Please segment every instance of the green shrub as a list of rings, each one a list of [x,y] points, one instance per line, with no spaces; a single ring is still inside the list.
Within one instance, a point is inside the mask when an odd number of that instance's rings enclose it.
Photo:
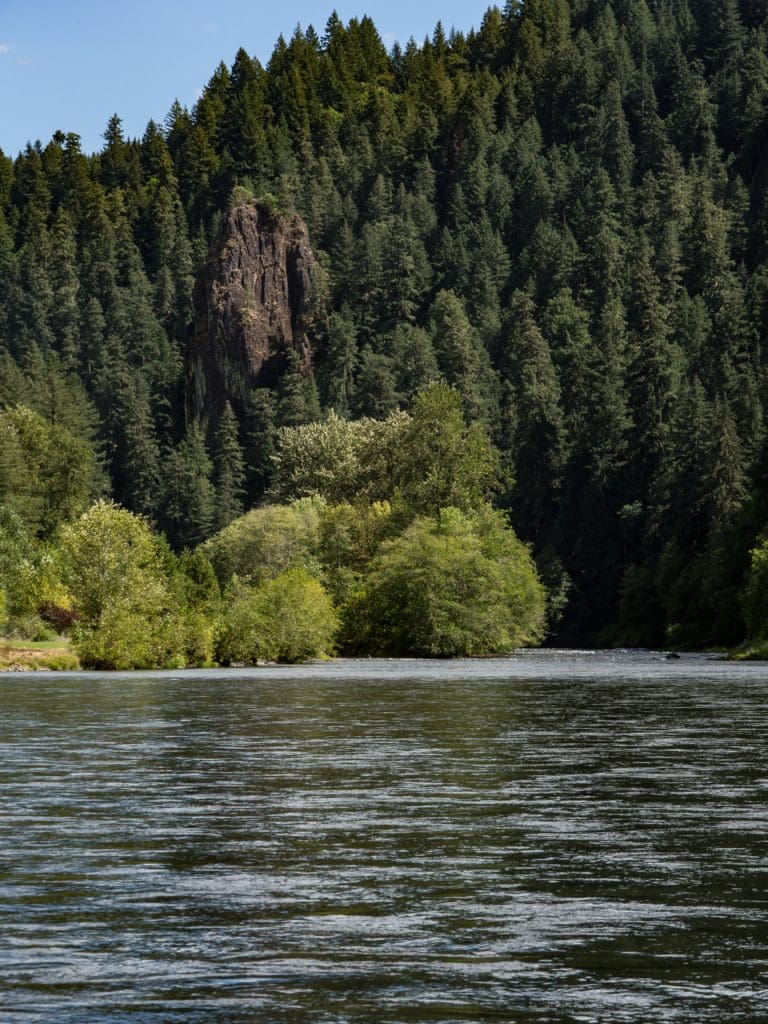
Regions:
[[[171,589],[166,567],[167,551],[143,519],[113,504],[101,501],[95,504],[75,522],[64,527],[61,532],[62,572],[79,619],[72,629],[72,641],[83,666],[106,669],[137,669],[183,665],[185,661],[185,638],[181,623],[182,609]]]
[[[329,502],[338,503],[349,501],[385,499],[391,490],[394,467],[409,417],[399,412],[391,414],[386,420],[362,419],[346,420],[331,412],[324,421],[281,428],[278,433],[277,451],[273,459],[273,477],[270,493],[273,498],[285,501],[319,494]]]
[[[209,610],[191,608],[186,610],[179,620],[180,636],[182,643],[184,665],[196,667],[209,667],[214,664],[215,648],[215,639],[217,620]]]
[[[142,611],[131,605],[130,600],[118,600],[103,609],[97,618],[75,624],[72,631],[72,643],[83,665],[95,669],[123,670],[165,667],[167,653],[163,648],[163,631],[157,620],[150,620]]]
[[[51,671],[75,671],[81,668],[81,665],[77,655],[71,652],[55,652],[40,659],[41,666]]]
[[[327,656],[332,653],[334,637],[338,627],[338,619],[329,596],[318,581],[302,569],[291,569],[255,588],[236,580],[225,596],[225,607],[218,645],[219,659],[225,663],[240,662],[252,664],[262,660],[293,663]]]
[[[354,506],[348,503],[329,506],[322,512],[320,519],[319,557],[323,569],[324,581],[335,602],[339,606],[346,603],[355,590],[359,589],[360,581],[371,559],[385,538],[393,534],[394,520],[389,502],[377,502],[370,505]]]
[[[0,505],[0,585],[6,598],[3,617],[4,627],[15,630],[18,620],[30,619],[36,615],[36,609],[28,589],[29,571],[34,553],[34,541],[19,515],[8,507]]]
[[[320,575],[320,567],[316,557],[319,538],[320,515],[326,504],[321,498],[307,498],[282,506],[270,506],[252,510],[234,521],[203,545],[203,552],[210,560],[220,583],[224,586],[235,576],[256,585],[291,568],[300,567],[315,575]]]
[[[345,643],[350,649],[369,654],[435,656],[481,655],[511,651],[514,647],[539,643],[545,632],[545,595],[528,548],[520,542],[501,514],[485,506],[476,513],[465,514],[454,508],[443,509],[437,519],[419,518],[398,538],[384,543],[360,592],[353,597],[345,610]]]

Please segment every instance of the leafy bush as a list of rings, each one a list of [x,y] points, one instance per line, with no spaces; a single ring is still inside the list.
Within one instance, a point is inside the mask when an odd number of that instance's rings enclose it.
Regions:
[[[161,547],[145,520],[110,502],[98,501],[76,521],[63,527],[60,534],[63,578],[80,615],[86,623],[90,623],[119,602],[131,602],[137,611],[154,612],[161,607],[165,596]]]
[[[179,628],[179,618],[170,612],[159,609],[153,614],[126,598],[120,598],[101,612],[97,619],[86,622],[76,622],[72,630],[72,644],[84,666],[97,669],[116,670],[182,667],[187,663],[184,654],[184,639]]]
[[[219,582],[225,586],[234,576],[253,584],[258,584],[293,567],[302,567],[315,576],[320,574],[320,567],[316,557],[319,538],[320,515],[325,506],[323,499],[316,497],[297,501],[288,506],[270,506],[253,510],[234,521],[203,545],[202,550],[212,564]]]
[[[19,515],[7,506],[0,506],[0,584],[5,596],[4,622],[6,627],[17,618],[29,617],[35,613],[35,609],[25,589],[26,566],[32,559],[34,552],[33,540]]]
[[[111,503],[99,501],[75,522],[64,527],[61,532],[62,575],[79,618],[72,630],[73,644],[84,666],[106,669],[176,667],[185,664],[189,645],[183,625],[185,610],[173,593],[165,562],[173,557],[143,519]]]
[[[382,500],[390,493],[393,469],[403,432],[410,420],[404,413],[395,413],[385,420],[363,419],[348,421],[331,412],[325,421],[283,428],[279,431],[277,454],[273,457],[274,471],[271,495],[278,500],[289,500],[319,494],[329,502],[343,502],[357,500]]]
[[[338,620],[330,598],[318,581],[302,569],[291,569],[255,588],[236,580],[225,597],[225,608],[218,646],[219,659],[224,663],[241,662],[252,664],[262,660],[293,663],[328,656],[332,651]]]
[[[459,392],[443,383],[431,383],[415,399],[411,417],[399,411],[382,420],[364,418],[351,422],[331,413],[325,421],[280,429],[271,494],[283,500],[319,494],[332,503],[381,501],[393,497],[393,486],[406,515],[434,514],[438,508],[453,505],[466,510],[480,505],[499,477],[498,456],[480,427],[466,425]]]
[[[7,507],[0,507],[0,584],[5,596],[5,605],[0,624],[7,634],[30,640],[38,640],[51,633],[40,614],[47,609],[68,607],[69,599],[60,577],[60,569],[56,550],[48,545],[36,544],[17,514]]]
[[[321,516],[318,555],[323,568],[324,580],[337,604],[345,603],[358,585],[371,559],[384,539],[392,535],[395,525],[391,507],[388,502],[377,502],[371,505],[353,505],[346,503],[326,507]]]
[[[454,508],[443,509],[436,519],[418,518],[400,537],[384,543],[360,592],[354,596],[345,610],[345,641],[350,648],[369,654],[436,656],[482,655],[509,651],[517,646],[538,643],[544,634],[545,594],[527,547],[519,541],[501,514],[486,506],[469,515]]]

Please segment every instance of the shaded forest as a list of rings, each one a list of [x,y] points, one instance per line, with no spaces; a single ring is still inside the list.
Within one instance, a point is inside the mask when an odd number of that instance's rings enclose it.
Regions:
[[[125,139],[118,115],[109,120],[100,153],[84,155],[77,135],[60,133],[14,157],[0,153],[0,446],[0,502],[20,511],[42,539],[51,534],[71,503],[108,494],[164,531],[175,550],[196,546],[263,499],[271,487],[278,430],[328,418],[384,420],[440,378],[460,392],[464,415],[491,439],[502,467],[493,500],[532,549],[551,596],[551,628],[558,643],[714,645],[738,643],[744,636],[740,597],[751,550],[768,524],[765,337],[768,312],[768,4],[765,0],[528,0],[488,10],[478,31],[446,34],[439,24],[431,39],[386,50],[371,20],[329,21],[322,35],[310,28],[278,42],[266,68],[240,49],[231,67],[221,63],[192,111],[175,104],[162,126],[150,122],[142,139]],[[194,282],[232,204],[251,197],[275,211],[297,211],[307,226],[316,262],[306,326],[312,360],[288,359],[273,379],[194,418],[187,397]],[[48,480],[42,498],[28,468],[34,451]]]

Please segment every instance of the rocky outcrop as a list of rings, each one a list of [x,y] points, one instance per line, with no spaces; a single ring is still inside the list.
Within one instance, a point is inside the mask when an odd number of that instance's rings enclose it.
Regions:
[[[297,215],[278,215],[261,203],[249,203],[234,207],[229,213],[196,284],[194,294],[194,315],[188,357],[188,410],[194,418],[216,416],[227,399],[239,408],[253,386],[273,386],[287,366],[292,351],[304,367],[310,366],[310,350],[304,326],[314,261],[305,224]]]

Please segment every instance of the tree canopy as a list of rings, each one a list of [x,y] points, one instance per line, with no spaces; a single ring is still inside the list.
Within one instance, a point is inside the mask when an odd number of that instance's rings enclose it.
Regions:
[[[740,595],[753,551],[768,521],[765,336],[768,328],[768,180],[763,152],[768,91],[768,8],[747,0],[647,3],[643,0],[530,0],[489,9],[479,28],[386,48],[371,19],[330,19],[324,33],[309,26],[278,42],[265,67],[243,49],[216,69],[191,110],[176,102],[162,125],[150,121],[142,138],[127,138],[117,113],[107,123],[101,152],[86,155],[73,131],[0,157],[0,501],[18,514],[39,543],[103,495],[162,530],[176,552],[200,544],[258,504],[321,495],[331,504],[389,502],[399,522],[449,504],[467,513],[491,497],[532,550],[552,595],[559,641],[707,645],[737,643],[746,631]],[[188,333],[194,310],[194,284],[231,204],[250,197],[304,218],[317,259],[306,322],[308,347],[301,358],[274,361],[274,373],[257,386],[231,380],[238,402],[215,399],[198,421],[190,414]]]

